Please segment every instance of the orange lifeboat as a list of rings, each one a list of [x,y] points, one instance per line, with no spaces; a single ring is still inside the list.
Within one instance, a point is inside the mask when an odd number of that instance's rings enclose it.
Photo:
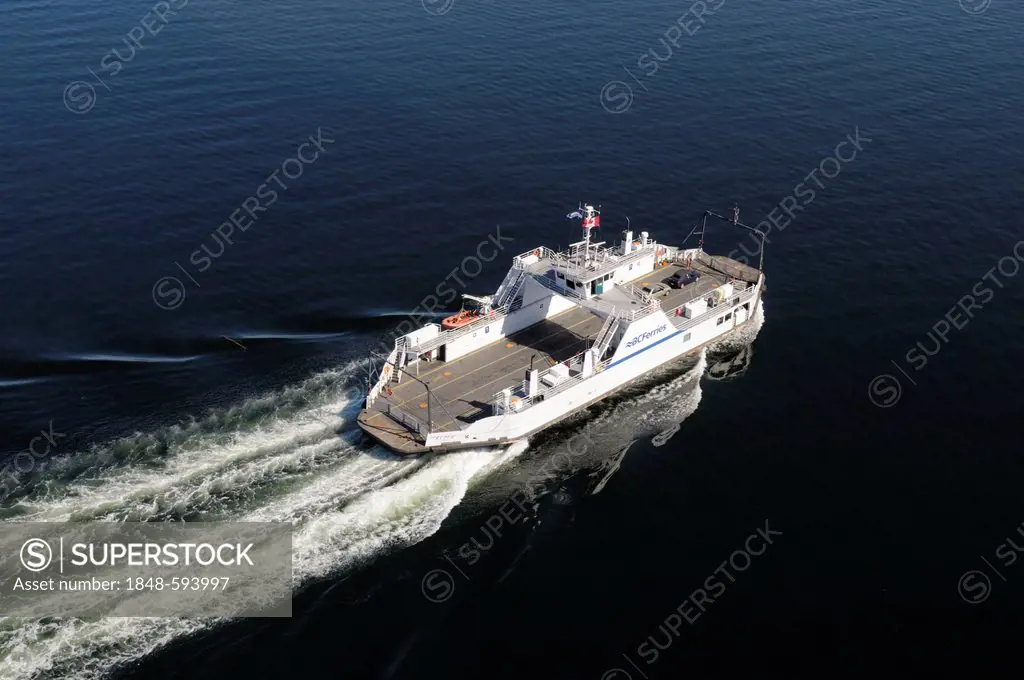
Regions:
[[[445,318],[442,322],[442,327],[448,330],[458,328],[478,320],[481,316],[478,312],[471,310],[462,310],[456,314]]]

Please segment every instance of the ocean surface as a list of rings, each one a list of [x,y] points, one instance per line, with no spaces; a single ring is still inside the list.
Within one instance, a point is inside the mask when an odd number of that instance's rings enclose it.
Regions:
[[[1022,415],[1024,100],[1024,5],[1009,0],[571,1],[369,0],[292,2],[5,0],[0,23],[0,409],[1,521],[269,520],[294,523],[293,617],[240,620],[136,618],[0,620],[1,678],[583,678],[961,676],[1013,670],[1024,593]],[[354,422],[369,353],[459,267],[460,293],[493,292],[516,253],[575,241],[579,225],[564,219],[582,201],[602,205],[602,239],[616,241],[626,222],[665,243],[682,243],[706,209],[773,226],[763,258],[768,288],[756,321],[736,338],[673,365],[526,444],[415,460],[396,459],[364,439]],[[759,260],[752,241],[728,227],[708,232],[706,250]],[[473,262],[479,246],[500,234],[503,252],[489,263]]]

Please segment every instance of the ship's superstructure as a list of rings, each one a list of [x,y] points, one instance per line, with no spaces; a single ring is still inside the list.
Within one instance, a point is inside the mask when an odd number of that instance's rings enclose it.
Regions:
[[[365,432],[398,453],[408,454],[505,444],[529,436],[612,393],[633,380],[670,361],[721,338],[752,319],[763,289],[763,271],[724,257],[707,255],[702,248],[707,217],[717,218],[761,235],[758,231],[738,222],[738,209],[731,220],[705,211],[696,248],[685,249],[656,243],[647,232],[624,231],[622,242],[613,248],[592,240],[591,232],[600,225],[600,212],[589,204],[568,216],[583,220],[584,238],[560,253],[541,246],[516,256],[504,280],[474,317],[461,324],[429,324],[395,339],[394,348],[382,362],[372,362],[366,403],[357,421]]]

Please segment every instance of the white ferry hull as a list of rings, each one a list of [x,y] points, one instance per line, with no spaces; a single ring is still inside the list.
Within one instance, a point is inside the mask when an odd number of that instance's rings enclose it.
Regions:
[[[400,336],[378,372],[371,363],[366,404],[357,421],[364,431],[394,451],[408,455],[506,444],[526,438],[610,395],[640,377],[729,334],[750,321],[761,298],[765,279],[761,270],[729,259],[707,255],[700,246],[686,250],[657,243],[642,231],[636,241],[628,229],[615,249],[590,241],[590,230],[599,227],[599,212],[590,205],[570,215],[583,218],[585,239],[558,253],[542,246],[513,258],[513,265],[493,296],[463,296],[480,304],[479,310],[448,319],[472,318],[470,322],[455,328],[429,324]],[[738,213],[730,223],[762,234],[738,222]],[[706,217],[727,219],[706,210]]]

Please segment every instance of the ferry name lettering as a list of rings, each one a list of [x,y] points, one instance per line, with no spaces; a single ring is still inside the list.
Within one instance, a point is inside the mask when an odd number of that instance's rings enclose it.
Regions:
[[[628,342],[626,346],[628,348],[633,346],[665,331],[667,326],[664,323],[663,325],[655,329],[639,335]]]

